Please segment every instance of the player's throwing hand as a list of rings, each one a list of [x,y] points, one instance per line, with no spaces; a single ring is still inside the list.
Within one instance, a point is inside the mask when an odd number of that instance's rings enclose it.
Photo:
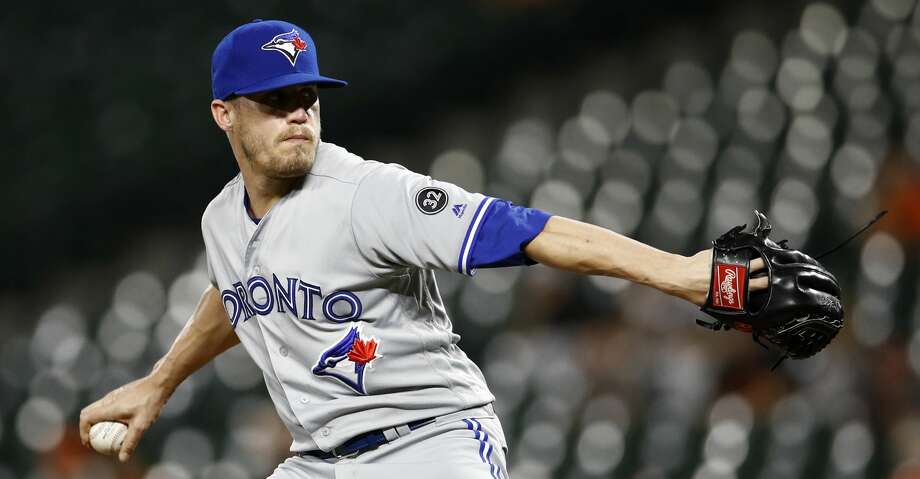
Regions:
[[[133,453],[142,435],[158,417],[170,394],[168,390],[155,384],[151,375],[125,385],[109,393],[104,397],[84,408],[80,415],[80,434],[82,442],[86,447],[89,443],[89,432],[92,425],[104,421],[119,421],[128,425],[128,430],[118,455],[120,462],[126,462]]]

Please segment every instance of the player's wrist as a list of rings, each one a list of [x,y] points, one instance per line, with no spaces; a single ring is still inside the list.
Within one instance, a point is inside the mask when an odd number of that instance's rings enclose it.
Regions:
[[[152,387],[163,394],[167,397],[171,396],[185,378],[172,372],[165,361],[162,360],[157,363],[152,371],[145,377],[145,381]]]
[[[704,250],[692,256],[685,256],[677,254],[668,255],[666,267],[662,268],[662,276],[659,289],[668,294],[685,300],[700,306],[705,301],[708,291],[708,287],[711,270],[711,250]]]

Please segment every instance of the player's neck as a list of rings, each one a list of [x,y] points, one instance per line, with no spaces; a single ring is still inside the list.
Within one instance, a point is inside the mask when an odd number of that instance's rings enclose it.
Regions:
[[[251,174],[248,175],[244,173],[243,176],[244,184],[249,200],[249,204],[250,214],[256,219],[262,219],[272,207],[283,197],[296,188],[298,184],[302,183],[303,178],[269,178]]]

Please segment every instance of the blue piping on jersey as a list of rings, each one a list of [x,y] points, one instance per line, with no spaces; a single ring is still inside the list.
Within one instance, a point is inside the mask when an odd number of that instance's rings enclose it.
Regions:
[[[244,194],[243,201],[245,211],[250,220],[257,225],[260,223],[261,218],[255,218],[252,213],[250,201],[248,196],[248,192],[246,191],[244,186],[243,190]]]
[[[463,274],[471,275],[469,264],[470,252],[475,241],[483,218],[491,205],[493,204],[495,199],[491,197],[486,197],[479,205],[471,220],[470,225],[467,231],[461,246],[460,255],[458,259],[458,271]]]

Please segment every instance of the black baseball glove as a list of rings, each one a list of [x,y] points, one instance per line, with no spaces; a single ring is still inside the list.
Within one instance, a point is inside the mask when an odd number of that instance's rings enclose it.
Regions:
[[[777,243],[767,237],[773,228],[764,215],[755,210],[757,225],[750,234],[743,231],[747,225],[736,226],[713,242],[712,281],[707,299],[701,310],[715,318],[714,322],[696,321],[701,325],[716,330],[732,328],[751,333],[754,340],[765,347],[761,337],[780,348],[784,354],[780,362],[787,357],[798,359],[810,357],[824,348],[836,335],[843,325],[843,312],[838,281],[827,269],[811,256],[788,247],[785,240]],[[767,289],[750,293],[748,288],[750,261],[760,256],[766,265],[757,275],[765,274],[769,277]]]

